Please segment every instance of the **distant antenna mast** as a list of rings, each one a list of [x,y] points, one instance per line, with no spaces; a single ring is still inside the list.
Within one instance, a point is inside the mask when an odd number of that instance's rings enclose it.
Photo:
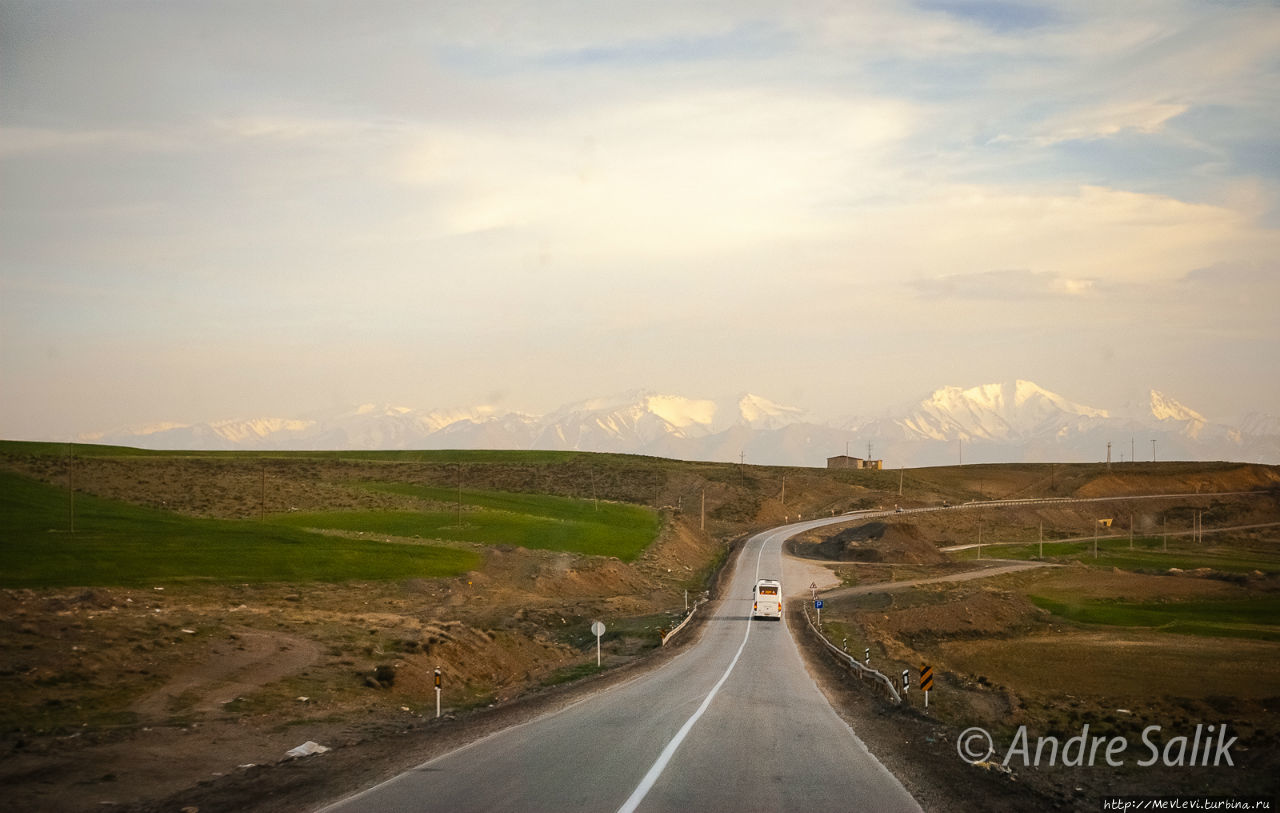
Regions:
[[[75,533],[75,513],[74,496],[75,492],[74,477],[74,443],[68,443],[68,485],[70,533]]]

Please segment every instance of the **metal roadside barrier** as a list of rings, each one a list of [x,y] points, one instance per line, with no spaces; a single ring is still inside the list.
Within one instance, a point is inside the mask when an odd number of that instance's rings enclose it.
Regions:
[[[896,704],[900,704],[902,700],[893,680],[882,673],[861,663],[828,640],[816,627],[811,619],[806,605],[803,610],[809,628],[836,657],[840,661],[858,673],[860,679],[864,677],[870,677],[874,682],[878,682],[883,685],[890,700]]]
[[[703,603],[706,603],[706,599],[701,599],[696,601],[680,623],[669,631],[661,635],[661,645],[665,646],[668,641],[678,632],[686,626],[697,610]]]

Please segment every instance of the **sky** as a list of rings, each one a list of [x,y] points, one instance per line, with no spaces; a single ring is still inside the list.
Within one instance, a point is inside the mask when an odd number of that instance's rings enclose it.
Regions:
[[[374,401],[425,409],[481,405],[539,413],[573,401],[640,388],[700,398],[750,392],[824,416],[875,415],[944,387],[1027,379],[1078,402],[1108,408],[1158,389],[1216,421],[1280,407],[1280,6],[1273,2],[577,2],[0,2],[0,438],[57,440],[130,425],[305,414]]]

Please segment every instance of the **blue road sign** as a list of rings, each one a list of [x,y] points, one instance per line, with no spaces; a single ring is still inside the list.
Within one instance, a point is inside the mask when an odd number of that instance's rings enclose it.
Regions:
[[[815,600],[815,609],[822,609],[824,605],[823,604],[823,600]]]

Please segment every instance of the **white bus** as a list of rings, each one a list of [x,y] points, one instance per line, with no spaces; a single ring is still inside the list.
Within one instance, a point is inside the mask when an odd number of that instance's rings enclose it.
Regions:
[[[782,599],[780,582],[772,579],[759,579],[753,590],[753,603],[752,618],[759,617],[769,617],[781,619],[782,614]]]

